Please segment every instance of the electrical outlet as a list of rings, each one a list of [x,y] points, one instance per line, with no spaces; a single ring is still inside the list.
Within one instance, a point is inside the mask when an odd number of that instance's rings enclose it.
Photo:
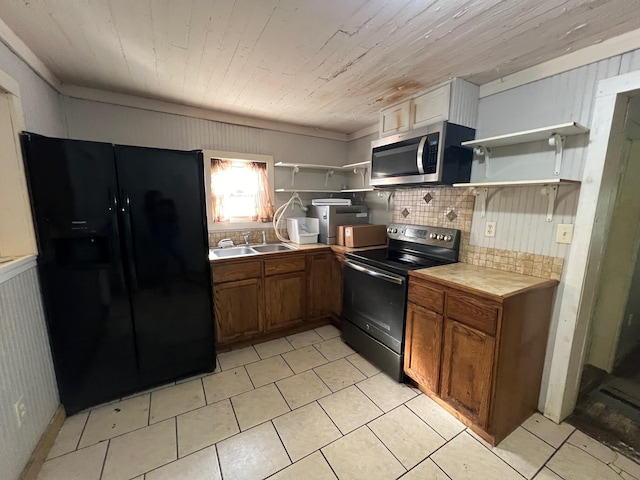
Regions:
[[[14,405],[14,412],[16,417],[18,428],[21,428],[23,420],[27,413],[26,405],[24,399],[23,395]]]
[[[556,231],[556,243],[567,244],[571,244],[573,237],[573,224],[558,224]]]
[[[496,223],[495,221],[487,221],[485,224],[485,237],[495,237]]]

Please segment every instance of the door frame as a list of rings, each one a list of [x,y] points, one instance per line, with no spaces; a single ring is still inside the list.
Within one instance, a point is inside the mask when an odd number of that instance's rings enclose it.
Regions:
[[[557,295],[559,302],[559,321],[555,332],[551,332],[555,342],[552,348],[549,381],[543,414],[558,423],[572,413],[576,404],[585,356],[590,325],[612,212],[615,205],[624,139],[624,127],[628,102],[630,97],[640,93],[640,70],[626,74],[602,80],[598,83],[591,125],[589,144],[584,170],[575,222],[574,240],[565,263],[564,284],[560,286]]]
[[[25,124],[19,85],[15,80],[0,69],[0,95],[4,96],[8,101],[12,132],[12,144],[5,144],[2,153],[4,160],[0,165],[0,203],[3,207],[0,213],[0,256],[21,256],[37,254],[37,250],[30,203],[19,137],[19,133],[25,129]]]

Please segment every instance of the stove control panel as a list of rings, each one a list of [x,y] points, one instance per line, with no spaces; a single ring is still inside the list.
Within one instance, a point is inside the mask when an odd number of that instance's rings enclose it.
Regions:
[[[391,239],[422,244],[427,245],[457,249],[460,241],[460,230],[437,227],[402,224],[390,223],[387,228],[387,236]]]

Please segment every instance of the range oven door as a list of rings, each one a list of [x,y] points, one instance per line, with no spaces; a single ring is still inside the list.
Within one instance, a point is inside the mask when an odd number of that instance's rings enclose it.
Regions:
[[[343,311],[344,318],[351,322],[398,354],[402,354],[403,346],[407,290],[407,278],[349,259],[344,260],[344,282]]]

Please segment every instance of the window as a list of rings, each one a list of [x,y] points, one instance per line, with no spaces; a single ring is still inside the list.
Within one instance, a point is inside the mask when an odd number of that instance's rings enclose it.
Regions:
[[[271,221],[274,213],[273,195],[271,186],[273,173],[273,161],[271,157],[259,155],[253,155],[225,152],[205,152],[205,172],[209,172],[206,183],[208,203],[207,210],[210,230],[245,228],[257,226],[261,223]]]

